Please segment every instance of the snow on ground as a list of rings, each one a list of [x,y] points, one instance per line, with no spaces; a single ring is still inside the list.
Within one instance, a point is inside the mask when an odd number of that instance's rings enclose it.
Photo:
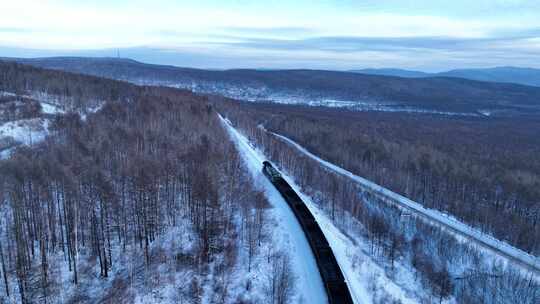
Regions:
[[[162,303],[170,304],[179,303],[190,303],[189,285],[195,275],[189,267],[179,268],[174,258],[176,254],[192,255],[190,252],[195,245],[194,233],[186,219],[178,218],[176,227],[170,227],[151,244],[150,254],[154,257],[150,265],[145,264],[143,255],[135,242],[128,244],[125,248],[116,242],[112,242],[112,252],[113,264],[107,279],[100,275],[98,261],[90,252],[90,248],[79,248],[77,263],[79,281],[78,285],[73,284],[74,272],[70,270],[65,255],[59,249],[48,258],[50,272],[50,293],[47,303]],[[10,276],[10,296],[7,303],[20,303],[19,294],[15,277]],[[4,220],[11,217],[8,210],[0,210],[0,214]]]
[[[0,97],[21,97],[35,99],[41,104],[42,109],[42,113],[47,114],[61,114],[66,113],[61,105],[60,107],[60,97],[59,97],[41,92],[34,92],[29,95],[19,95],[10,92],[0,91]]]
[[[264,191],[266,196],[274,208],[270,211],[275,219],[280,223],[276,227],[274,233],[278,235],[276,239],[280,239],[283,246],[288,245],[287,252],[291,258],[291,263],[297,279],[296,284],[298,292],[300,296],[299,301],[302,303],[327,303],[327,297],[317,265],[309,244],[300,225],[297,221],[293,213],[278,191],[264,176],[261,171],[262,163],[265,159],[263,155],[253,147],[249,143],[247,139],[231,126],[229,121],[220,116],[220,118],[227,130],[231,138],[235,143],[243,159],[255,182],[257,187]]]
[[[419,303],[414,296],[415,291],[422,290],[414,278],[412,273],[396,264],[396,276],[393,280],[385,274],[385,269],[381,266],[367,254],[369,245],[361,240],[352,238],[342,233],[332,222],[312,201],[310,197],[303,194],[292,178],[281,172],[283,176],[301,197],[311,211],[326,237],[333,251],[345,277],[355,303],[380,303],[381,298],[386,299],[390,298],[398,299],[404,304]],[[247,138],[234,129],[228,120],[222,118],[229,132],[241,150],[244,157],[249,164],[253,172],[266,182],[267,192],[271,192],[277,196],[270,200],[284,206],[291,215],[291,219],[286,219],[300,229],[296,232],[304,238],[304,234],[289,208],[274,187],[260,172],[261,163],[266,159],[261,152],[250,144]],[[311,248],[306,249],[312,257]],[[399,285],[393,281],[398,281]]]
[[[411,304],[419,302],[407,293],[423,289],[415,281],[413,274],[400,267],[399,263],[396,263],[396,276],[395,280],[399,281],[400,285],[396,284],[393,280],[386,275],[385,269],[381,266],[368,254],[369,250],[369,245],[360,239],[347,236],[333,224],[331,219],[314,203],[310,197],[302,193],[299,186],[295,183],[293,178],[286,173],[281,172],[285,179],[301,197],[321,228],[333,251],[345,277],[355,303],[372,303],[382,295],[373,294],[383,289],[385,293],[389,295],[394,299],[399,299],[402,304]]]
[[[101,110],[105,104],[105,101],[94,106],[89,107],[81,111],[78,111],[82,121],[86,121],[89,114],[93,114]]]
[[[66,112],[62,109],[62,108],[57,105],[56,105],[49,103],[41,102],[42,112],[42,113],[47,114],[51,114],[55,115],[58,114],[62,114]]]
[[[59,95],[50,94],[46,92],[38,91],[30,91],[26,93],[28,94],[27,95],[23,95],[23,97],[31,98],[46,104],[57,105],[65,104],[67,100],[71,102],[72,98]]]
[[[13,97],[18,96],[14,93],[5,91],[0,91],[0,97]]]
[[[415,213],[425,219],[427,223],[434,224],[451,231],[455,234],[462,236],[474,241],[485,249],[494,259],[498,259],[502,257],[506,260],[517,261],[520,266],[526,271],[534,271],[537,275],[540,271],[540,258],[531,255],[521,250],[482,232],[461,222],[453,217],[436,210],[425,208],[420,204],[387,189],[331,163],[324,160],[313,154],[299,144],[284,136],[276,133],[270,132],[272,134],[288,143],[305,155],[318,162],[325,167],[339,174],[349,178],[355,181],[367,189],[372,193],[376,194],[384,198],[388,201]]]
[[[32,145],[44,140],[48,134],[48,130],[50,123],[50,119],[41,117],[7,122],[0,125],[0,139],[5,138],[12,138],[17,144]],[[38,100],[41,106],[41,113],[49,115],[58,115],[65,114],[68,110],[70,104],[65,104],[61,97],[41,92],[31,92],[30,95],[24,95],[21,97],[32,98]],[[85,109],[77,111],[84,122],[89,114],[96,113],[104,106],[105,102],[101,101],[95,101]],[[13,148],[9,147],[0,151],[0,159],[4,159],[10,157]],[[19,95],[8,92],[0,91],[0,96],[14,97]]]
[[[22,97],[32,98],[39,101],[42,107],[43,113],[50,114],[63,114],[66,112],[76,112],[80,114],[82,119],[85,120],[87,115],[91,113],[95,113],[101,109],[106,102],[102,100],[88,100],[84,103],[88,106],[82,109],[75,106],[75,98],[71,97],[67,97],[63,96],[50,94],[46,92],[36,91],[32,91]]]
[[[337,108],[346,108],[350,110],[365,112],[365,111],[386,112],[402,112],[406,113],[429,114],[452,116],[464,116],[477,117],[484,116],[475,113],[443,111],[426,109],[415,107],[401,105],[397,103],[381,102],[373,102],[353,101],[329,99],[324,99],[317,101],[311,101],[307,102],[307,105],[314,106],[319,106]]]
[[[38,142],[44,140],[48,133],[49,120],[44,118],[34,118],[30,119],[27,119],[9,122],[0,125],[0,137],[11,137],[18,142],[27,145],[31,145]]]
[[[187,80],[183,82],[154,81],[143,79],[138,79],[131,82],[140,85],[167,86],[182,89],[186,89],[197,93],[222,95],[231,98],[251,102],[271,101],[275,103],[297,105],[305,105],[319,107],[344,108],[351,110],[358,111],[389,112],[396,112],[450,116],[485,117],[484,113],[457,112],[434,110],[411,106],[402,105],[398,102],[353,100],[339,99],[327,97],[315,97],[311,94],[302,91],[276,90],[263,85],[262,86],[242,85],[227,83]],[[321,93],[320,95],[329,95]]]
[[[10,148],[6,149],[5,149],[1,151],[0,152],[0,160],[2,159],[6,159],[10,157],[12,152],[12,149]]]

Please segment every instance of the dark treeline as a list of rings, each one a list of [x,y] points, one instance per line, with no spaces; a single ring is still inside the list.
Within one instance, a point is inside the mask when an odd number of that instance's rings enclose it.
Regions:
[[[315,161],[305,156],[292,147],[260,128],[261,123],[267,127],[277,125],[285,119],[295,122],[294,115],[310,109],[276,106],[269,106],[273,111],[258,108],[262,106],[233,102],[228,102],[216,97],[216,105],[221,113],[232,120],[234,124],[260,146],[277,165],[291,174],[304,192],[310,195],[315,203],[333,220],[334,224],[353,239],[362,242],[367,241],[371,255],[380,259],[390,277],[395,276],[395,266],[396,262],[414,271],[416,280],[431,292],[432,296],[422,300],[421,303],[438,303],[446,298],[453,297],[459,303],[536,303],[540,297],[538,286],[532,275],[492,261],[473,245],[459,241],[447,232],[432,226],[378,199],[347,178],[335,174],[327,170]],[[296,125],[301,131],[312,126],[314,132],[325,132],[316,125],[314,117],[310,116],[314,121]],[[328,123],[321,118],[319,121],[323,127]],[[390,298],[382,302],[389,303],[393,302]],[[396,172],[387,172],[388,178]],[[342,151],[349,146],[341,146]],[[333,133],[326,133],[329,138]]]
[[[258,119],[267,129],[291,138],[319,156],[414,200],[430,208],[442,210],[511,244],[537,256],[540,252],[540,157],[540,118],[495,118],[491,119],[450,117],[410,114],[369,112],[357,112],[335,109],[272,105],[244,104],[244,109],[247,114]]]
[[[141,89],[124,82],[77,74],[59,71],[43,69],[11,62],[0,61],[0,91],[4,91],[21,94],[32,93],[36,92],[49,94],[69,100],[73,99],[78,103],[73,106],[79,107],[83,107],[94,101],[119,100],[125,100],[136,95]]]
[[[41,109],[41,105],[34,99],[17,96],[0,96],[0,123],[4,123],[10,121],[22,119],[27,119],[37,117],[39,116]]]
[[[214,303],[239,302],[234,299],[228,299],[233,278],[231,274],[243,249],[248,258],[247,272],[259,265],[252,265],[252,259],[265,239],[266,218],[264,211],[269,207],[263,195],[252,189],[233,145],[228,139],[212,107],[204,98],[174,89],[138,87],[118,82],[8,64],[0,69],[3,78],[1,87],[7,90],[55,90],[65,85],[66,91],[52,91],[61,95],[70,92],[88,99],[102,98],[107,101],[101,110],[84,121],[75,113],[60,116],[52,123],[51,135],[41,145],[30,148],[19,147],[9,159],[0,161],[0,208],[2,215],[0,230],[0,256],[2,279],[2,298],[24,303],[81,302],[132,303],[137,293],[144,293],[145,287],[153,281],[147,274],[162,264],[191,269],[192,273],[178,301],[188,298],[190,303],[199,303],[204,297]],[[279,281],[281,288],[268,288],[267,300],[271,303],[286,303],[292,295],[292,280],[286,255],[279,252],[270,252],[267,259],[270,271],[268,285]],[[184,221],[191,231],[189,238],[174,240],[180,244],[194,242],[194,248],[187,253],[178,248],[165,253],[153,247],[153,242],[173,227],[185,227]],[[100,279],[114,278],[110,289],[85,294],[83,287],[70,294],[70,299],[58,299],[61,289],[70,290],[62,280],[64,268],[69,270],[69,286],[89,286],[96,268]],[[141,265],[126,262],[128,252],[140,256]],[[212,281],[203,281],[204,275],[211,275]],[[246,293],[252,282],[246,282]],[[144,289],[136,291],[134,284]]]

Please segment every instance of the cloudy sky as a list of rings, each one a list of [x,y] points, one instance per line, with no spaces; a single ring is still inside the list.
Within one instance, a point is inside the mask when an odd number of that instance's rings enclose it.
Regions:
[[[26,57],[63,55],[116,56],[118,49],[122,57],[129,57],[147,62],[207,68],[317,68],[342,70],[372,67],[393,67],[434,71],[456,68],[510,65],[540,67],[540,0],[456,0],[450,1],[428,0],[273,0],[258,1],[252,0],[200,0],[196,1],[176,0],[93,0],[0,0],[0,56],[15,56]]]

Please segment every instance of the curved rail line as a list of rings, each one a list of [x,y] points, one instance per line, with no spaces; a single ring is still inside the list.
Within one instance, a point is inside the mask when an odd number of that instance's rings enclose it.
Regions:
[[[316,221],[314,217],[305,204],[298,195],[275,168],[268,161],[264,161],[262,170],[264,174],[271,182],[281,194],[293,212],[301,226],[306,236],[315,257],[328,298],[329,304],[353,304],[352,298],[341,270],[325,236]]]
[[[264,130],[294,147],[308,157],[318,162],[328,169],[338,174],[356,181],[363,189],[382,200],[386,202],[405,209],[422,218],[443,227],[456,234],[466,238],[502,257],[512,261],[538,278],[540,275],[540,258],[528,254],[521,250],[506,243],[500,241],[491,236],[482,233],[477,230],[454,219],[448,217],[434,210],[425,208],[422,205],[392,191],[354,174],[338,166],[326,161],[315,155],[294,141],[282,135],[270,131]]]

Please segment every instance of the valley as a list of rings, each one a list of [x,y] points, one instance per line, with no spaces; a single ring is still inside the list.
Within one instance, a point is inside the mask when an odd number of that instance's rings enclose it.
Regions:
[[[310,210],[332,249],[355,303],[535,303],[538,297],[538,225],[535,201],[536,165],[531,156],[539,150],[535,135],[538,121],[534,114],[511,116],[454,115],[446,112],[382,110],[378,108],[356,109],[329,104],[299,104],[233,99],[226,95],[154,85],[145,85],[6,62],[0,64],[3,153],[0,162],[4,242],[10,246],[1,248],[4,281],[2,297],[27,304],[41,298],[54,303],[74,302],[211,303],[216,302],[327,303],[327,295],[312,250],[293,212],[260,170],[265,159],[273,161]],[[496,162],[502,175],[483,163]],[[501,223],[512,221],[513,230],[502,229]],[[494,179],[480,179],[487,171]],[[510,141],[499,141],[501,134]]]
[[[263,102],[267,101],[288,104],[305,104],[315,106],[331,106],[363,111],[410,112],[433,114],[468,116],[524,116],[540,114],[540,88],[508,83],[485,82],[447,77],[405,78],[344,72],[313,70],[227,70],[219,71],[146,64],[131,60],[119,58],[71,58],[59,57],[38,59],[8,59],[10,60],[41,67],[91,75],[126,81],[141,85],[166,86],[190,90],[197,93],[221,95],[236,99]]]

